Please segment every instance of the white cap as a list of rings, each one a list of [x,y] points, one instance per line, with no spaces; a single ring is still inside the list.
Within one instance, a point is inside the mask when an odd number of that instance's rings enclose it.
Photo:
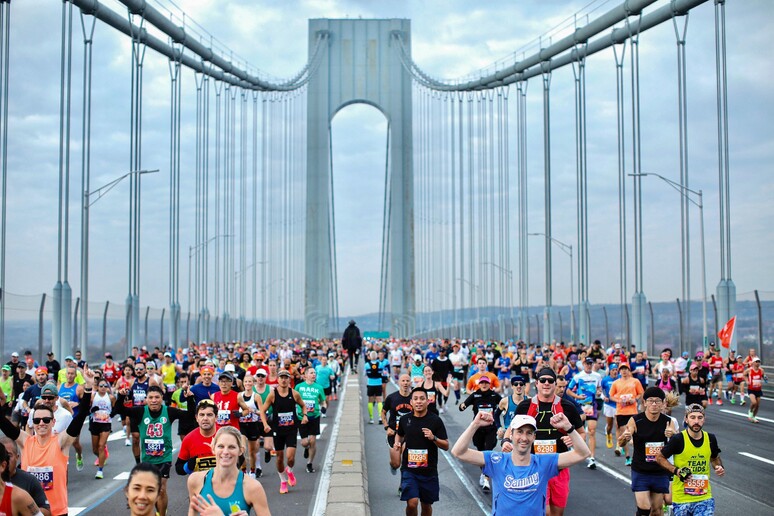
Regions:
[[[224,368],[224,372],[235,372],[235,368],[234,364],[226,364]]]
[[[417,361],[418,360],[422,361],[422,356],[418,354],[416,354],[413,356],[413,360]]]
[[[13,357],[17,357],[18,359],[19,355],[18,352],[15,352],[15,351],[11,353],[12,358]]]
[[[752,362],[761,362],[761,361],[760,357],[757,357],[757,356],[753,358]]]
[[[525,425],[530,425],[534,428],[537,429],[536,421],[534,417],[527,415],[516,415],[512,420],[510,426],[511,429],[516,429],[520,428]]]

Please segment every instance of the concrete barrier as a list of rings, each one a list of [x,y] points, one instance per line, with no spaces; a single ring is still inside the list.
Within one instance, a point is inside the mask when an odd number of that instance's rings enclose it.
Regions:
[[[336,441],[330,445],[335,447],[325,514],[329,516],[370,516],[367,476],[362,409],[358,377],[350,374],[346,381],[341,415]]]

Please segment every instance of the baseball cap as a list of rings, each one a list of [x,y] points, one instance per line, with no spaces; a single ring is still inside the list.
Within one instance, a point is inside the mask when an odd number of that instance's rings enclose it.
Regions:
[[[41,396],[43,395],[58,396],[58,391],[55,385],[53,384],[46,384],[41,390]]]
[[[234,364],[228,363],[230,364],[226,364],[224,368],[224,372],[231,372],[231,373],[235,372],[235,368]]]
[[[755,356],[757,357],[753,358],[752,362],[761,362],[761,361],[760,357]]]
[[[521,426],[529,425],[536,429],[537,429],[536,421],[534,417],[527,415],[520,414],[515,416],[512,420],[510,426],[511,429],[517,429],[523,427]]]
[[[595,360],[589,357],[587,358],[586,358],[584,362],[588,364],[593,364]]]
[[[225,371],[221,373],[220,373],[218,377],[219,380],[225,378],[226,378],[233,382],[234,378],[232,374],[230,372],[226,371]]]
[[[685,351],[683,352],[682,353],[682,357],[686,358],[689,357],[689,352]]]
[[[414,360],[417,361],[419,360],[420,361],[422,360],[422,356],[418,354],[415,354],[413,357]]]
[[[4,364],[1,369],[4,370],[10,371],[11,369],[11,368],[8,364]]]
[[[54,355],[54,352],[52,351],[50,351],[46,353],[48,354],[46,355],[50,356]]]
[[[113,358],[112,354],[108,352],[109,353],[105,353],[104,357],[107,358],[111,359]]]
[[[625,362],[619,365],[619,369],[621,369],[625,368],[631,370],[631,368],[629,364]]]
[[[165,352],[163,356],[166,357],[172,357],[172,354],[169,352]]]
[[[614,348],[619,349],[621,348],[621,344],[620,343],[616,343],[614,346]]]
[[[291,377],[291,376],[290,372],[284,369],[283,369],[278,372],[278,377],[283,377],[283,376],[287,377]]]
[[[263,369],[257,369],[255,373],[255,376],[262,376],[266,377],[268,376],[267,372]]]
[[[11,355],[11,357],[17,357],[17,358],[19,357],[19,353],[17,352],[12,352]]]
[[[691,413],[695,413],[697,412],[702,414],[706,413],[702,405],[697,403],[695,403],[687,406],[686,406],[685,410],[685,414],[687,415]]]
[[[35,374],[41,373],[48,374],[48,370],[45,366],[41,366],[35,369]]]
[[[70,355],[69,355],[65,357],[65,361],[74,361],[74,357]]]
[[[482,383],[490,383],[491,385],[491,379],[486,375],[484,375],[479,378],[477,383],[479,384]]]

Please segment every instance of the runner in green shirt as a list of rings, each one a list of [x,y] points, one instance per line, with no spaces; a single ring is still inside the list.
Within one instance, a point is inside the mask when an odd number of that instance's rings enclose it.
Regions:
[[[304,373],[304,382],[297,385],[295,389],[301,396],[303,401],[306,406],[308,422],[300,425],[299,432],[301,439],[301,443],[304,448],[304,456],[307,460],[307,472],[314,473],[313,462],[316,452],[316,436],[320,434],[320,415],[322,407],[327,407],[326,395],[322,386],[315,382],[316,378],[316,370],[312,367],[307,367]],[[300,418],[303,415],[300,406],[297,410]]]

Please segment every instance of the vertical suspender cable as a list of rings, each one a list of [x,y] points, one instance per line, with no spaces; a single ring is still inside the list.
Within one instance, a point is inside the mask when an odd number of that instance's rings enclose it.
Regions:
[[[464,251],[465,247],[464,233],[465,225],[464,195],[463,180],[464,176],[463,155],[463,129],[464,125],[463,116],[463,92],[457,92],[456,96],[458,115],[457,133],[458,141],[458,159],[459,181],[458,191],[459,195],[457,208],[459,211],[459,247],[453,251],[459,255],[460,262],[459,269],[460,303],[460,320],[456,321],[456,337],[460,338],[464,335],[459,326],[460,322],[465,320],[465,286],[464,282],[465,272],[465,255]],[[456,274],[454,278],[455,286],[458,280]]]
[[[620,292],[619,296],[621,325],[621,330],[626,348],[629,349],[629,323],[627,307],[628,303],[627,284],[627,268],[626,264],[627,258],[626,231],[626,179],[625,156],[624,83],[623,68],[625,61],[626,40],[621,45],[620,56],[617,45],[613,45],[613,52],[615,60],[616,70],[617,127],[618,182],[618,208],[619,230],[619,278]]]
[[[214,244],[215,253],[214,260],[214,302],[213,309],[216,317],[220,317],[220,277],[221,273],[220,264],[220,258],[221,252],[220,248],[221,242],[225,237],[225,232],[221,231],[220,221],[221,217],[221,174],[222,134],[221,130],[222,124],[222,99],[223,83],[220,81],[215,81],[215,97],[216,101],[215,112],[215,174],[214,187],[215,204],[214,209],[215,213],[214,222],[215,239]],[[216,334],[212,337],[218,341],[217,328],[215,328]]]
[[[457,253],[458,251],[456,235],[456,229],[457,221],[456,214],[459,208],[455,205],[456,197],[456,183],[457,167],[456,158],[455,121],[456,95],[452,93],[448,96],[450,109],[449,134],[451,146],[450,156],[451,170],[449,207],[451,214],[451,222],[450,226],[451,238],[450,253],[452,264],[449,279],[451,286],[453,318],[452,331],[447,334],[453,337],[458,337],[458,327],[459,317],[457,297],[456,281],[457,275]]]
[[[255,332],[258,318],[257,299],[257,276],[259,265],[262,271],[266,264],[259,259],[257,249],[257,223],[258,203],[257,204],[258,181],[258,92],[254,90],[251,92],[253,101],[252,112],[252,145],[251,149],[252,183],[252,197],[251,201],[252,227],[252,242],[251,260],[257,263],[253,266],[252,277],[252,307],[251,318],[253,331],[250,336],[250,340],[256,340],[257,336]]]
[[[551,165],[550,142],[550,91],[551,73],[549,63],[544,61],[542,75],[543,87],[544,161],[544,176],[545,250],[545,297],[543,342],[550,344],[553,336],[552,313],[552,244],[551,195]]]
[[[473,211],[474,193],[474,143],[475,139],[474,134],[474,119],[473,115],[474,101],[474,94],[469,91],[467,95],[468,105],[468,183],[468,278],[471,290],[471,307],[476,306],[476,324],[480,323],[480,297],[475,294],[481,290],[475,284],[473,258],[473,250],[475,246],[473,238],[474,232],[474,215]],[[477,338],[473,331],[471,331],[470,338]]]
[[[9,65],[10,2],[0,2],[0,134],[0,174],[0,354],[5,357],[5,294],[6,250],[7,204],[7,161],[8,99]]]

